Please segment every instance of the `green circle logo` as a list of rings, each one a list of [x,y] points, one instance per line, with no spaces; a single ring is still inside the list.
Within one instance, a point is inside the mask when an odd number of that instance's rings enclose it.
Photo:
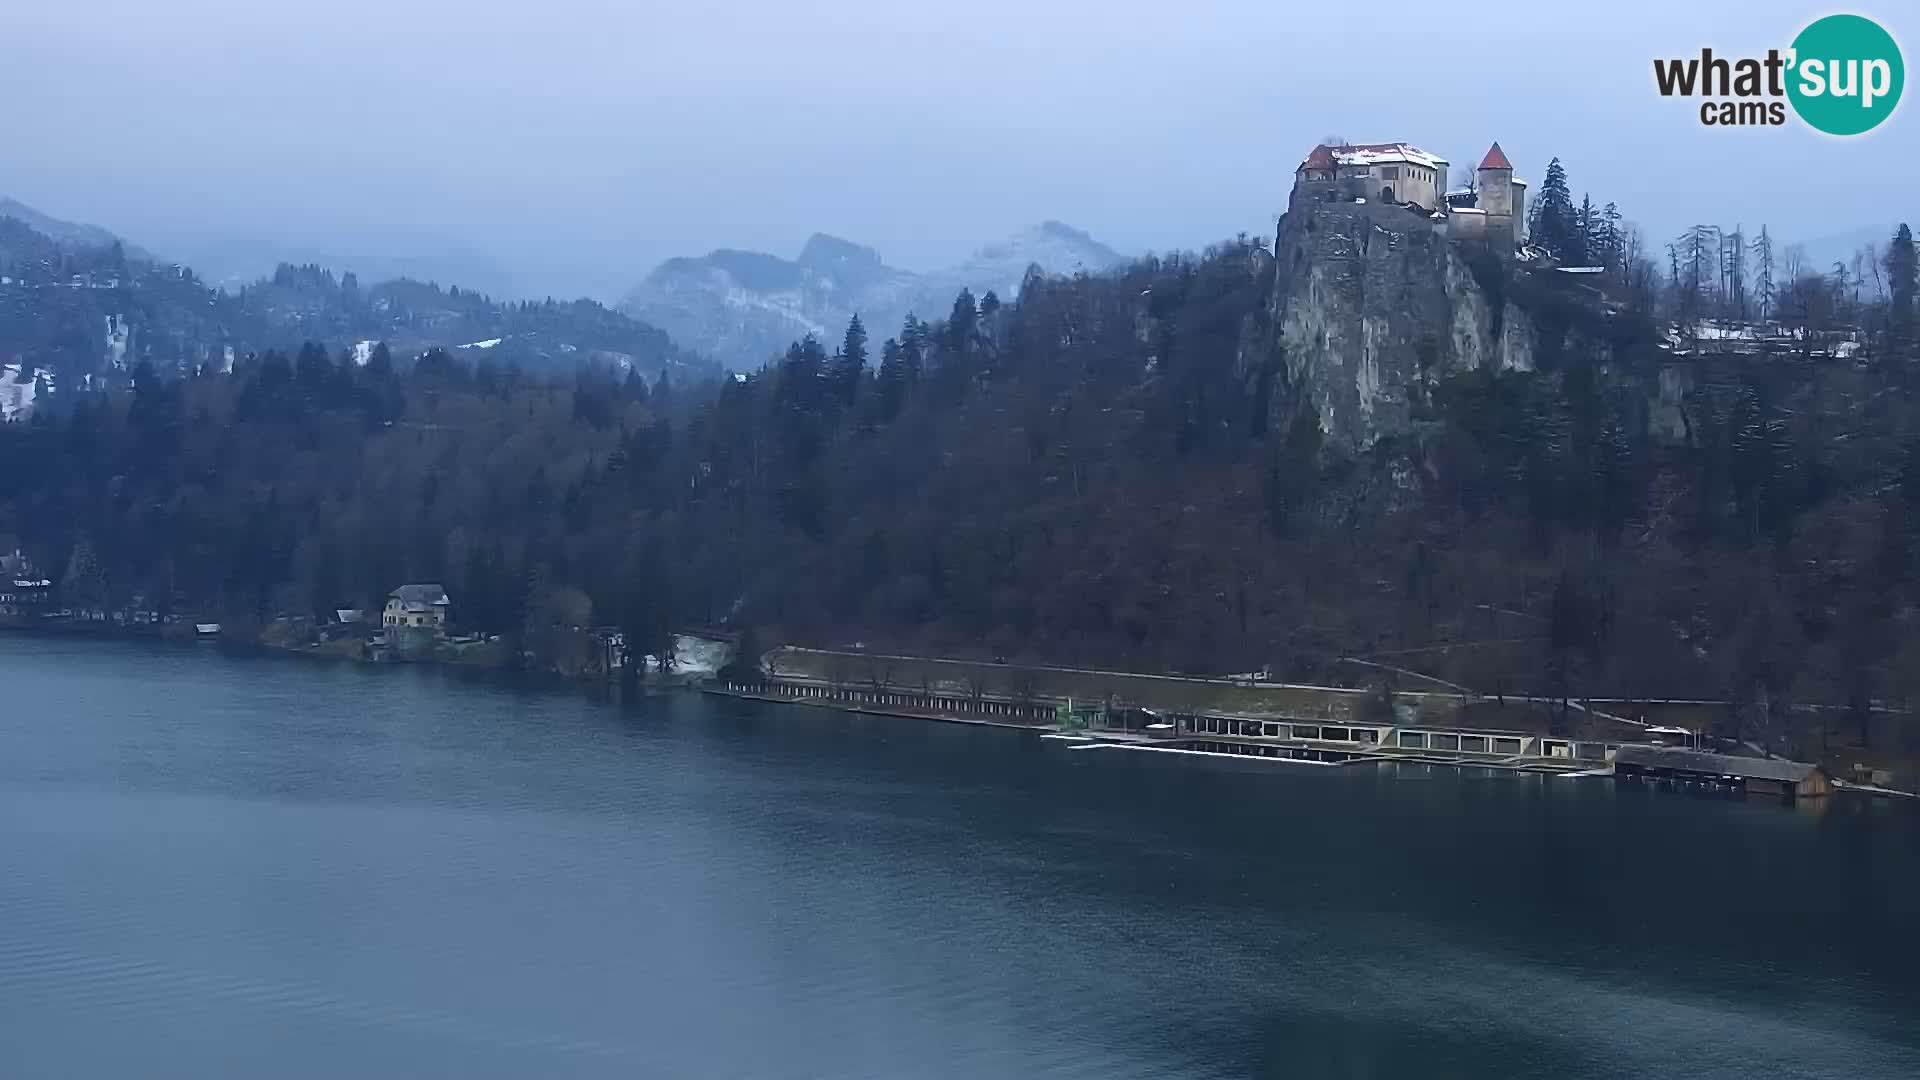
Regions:
[[[1867,132],[1889,117],[1899,102],[1904,83],[1904,66],[1898,46],[1888,32],[1872,20],[1857,15],[1841,14],[1822,17],[1804,28],[1794,40],[1787,94],[1796,112],[1809,125],[1830,135],[1849,136]]]

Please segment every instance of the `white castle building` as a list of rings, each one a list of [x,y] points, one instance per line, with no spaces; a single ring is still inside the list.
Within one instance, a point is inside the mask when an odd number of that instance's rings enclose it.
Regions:
[[[1368,144],[1316,145],[1296,170],[1296,192],[1304,185],[1321,186],[1329,192],[1420,208],[1442,220],[1449,236],[1461,239],[1488,240],[1510,251],[1524,233],[1526,183],[1513,177],[1513,166],[1496,141],[1475,170],[1472,186],[1451,191],[1445,189],[1449,161],[1404,142]]]

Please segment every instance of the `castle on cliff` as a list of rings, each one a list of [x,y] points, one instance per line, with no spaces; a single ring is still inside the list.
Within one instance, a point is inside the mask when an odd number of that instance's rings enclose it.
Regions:
[[[1478,164],[1469,187],[1447,190],[1448,161],[1404,142],[1371,144],[1316,145],[1297,168],[1293,198],[1326,201],[1376,201],[1421,209],[1450,238],[1488,242],[1498,252],[1512,252],[1525,237],[1525,182],[1515,179],[1513,166],[1496,141]]]

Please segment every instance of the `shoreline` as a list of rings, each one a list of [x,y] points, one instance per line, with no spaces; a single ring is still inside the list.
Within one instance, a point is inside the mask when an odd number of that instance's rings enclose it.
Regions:
[[[968,706],[1003,709],[1021,706],[992,700],[970,702],[937,695],[931,700],[955,706],[949,709],[920,705],[917,695],[786,685],[786,693],[710,681],[697,689],[713,696],[828,709],[845,713],[1033,732],[1042,739],[1077,743],[1069,750],[1114,749],[1163,752],[1262,763],[1340,767],[1396,763],[1554,775],[1591,774],[1606,763],[1604,757],[1568,758],[1494,754],[1449,757],[1426,752],[1409,752],[1375,742],[1196,734],[1175,729],[1160,731],[1085,727],[1041,720],[1016,721],[957,711]],[[1057,706],[1037,702],[1024,704],[1029,710],[1052,712]]]
[[[193,633],[166,633],[157,626],[48,621],[32,625],[0,620],[0,634],[10,633],[25,637],[125,642],[190,649],[213,649],[227,656],[261,659],[281,659],[369,668],[410,668],[448,674],[461,678],[551,689],[571,689],[597,695],[602,692],[618,695],[628,684],[616,673],[610,676],[600,672],[569,674],[558,671],[473,663],[439,657],[382,659],[311,646],[290,646],[226,636],[199,636]],[[664,680],[657,677],[638,679],[631,685],[643,697],[689,687],[701,676],[673,675]]]
[[[1086,710],[1105,710],[1097,703],[1066,711],[1073,701],[958,694],[947,688],[860,687],[804,682],[772,675],[758,686],[723,682],[707,671],[631,680],[599,671],[573,674],[461,662],[449,658],[381,659],[335,650],[165,632],[161,627],[67,623],[25,625],[6,620],[0,629],[26,636],[214,647],[227,656],[313,660],[367,667],[407,666],[509,689],[578,692],[612,705],[680,690],[770,704],[801,705],[855,715],[1034,733],[1044,739],[1077,742],[1070,749],[1126,749],[1265,763],[1328,766],[1407,764],[1563,776],[1610,775],[1614,743],[1569,737],[1559,740],[1531,731],[1453,727],[1454,716],[1434,717],[1438,724],[1300,717],[1263,717],[1219,713],[1197,704],[1192,713],[1179,708],[1163,714],[1178,721],[1132,727],[1089,724]],[[1835,775],[1834,789],[1877,797],[1913,799],[1920,797],[1896,787],[1847,781]],[[1419,748],[1404,747],[1396,736],[1404,728],[1419,728]],[[1165,678],[1162,682],[1214,687],[1219,682],[1187,676]],[[1313,689],[1345,696],[1362,692],[1330,687]],[[1157,718],[1163,713],[1134,709]]]

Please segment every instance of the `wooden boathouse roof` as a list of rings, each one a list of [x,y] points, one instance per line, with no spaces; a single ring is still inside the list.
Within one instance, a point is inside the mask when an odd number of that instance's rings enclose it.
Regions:
[[[1643,769],[1663,769],[1671,771],[1798,783],[1820,770],[1818,765],[1784,759],[1739,757],[1684,749],[1629,745],[1620,747],[1614,758],[1615,767],[1624,764]]]

